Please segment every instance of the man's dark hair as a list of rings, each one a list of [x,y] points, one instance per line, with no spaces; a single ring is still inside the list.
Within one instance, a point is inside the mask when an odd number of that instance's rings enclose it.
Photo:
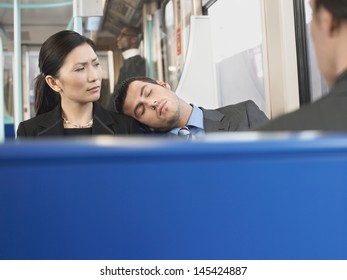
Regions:
[[[123,110],[124,102],[126,98],[129,86],[132,82],[136,81],[140,81],[154,84],[158,84],[158,82],[148,77],[142,76],[139,76],[135,77],[131,77],[126,79],[116,88],[115,93],[115,101],[114,99],[116,111],[123,114],[124,112]]]
[[[315,3],[315,7],[312,9],[317,10],[322,6],[329,11],[333,15],[335,22],[335,26],[339,26],[340,25],[342,21],[346,21],[347,19],[347,0],[316,0]]]

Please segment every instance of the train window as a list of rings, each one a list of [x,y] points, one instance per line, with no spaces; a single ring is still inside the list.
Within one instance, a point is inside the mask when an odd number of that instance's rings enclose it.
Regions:
[[[250,99],[258,105],[261,110],[265,111],[265,100],[264,79],[262,53],[262,34],[261,27],[262,25],[260,1],[256,0],[218,0],[209,7],[207,12],[211,19],[212,38],[214,53],[214,57],[216,68],[217,87],[220,100],[222,106],[239,102]]]

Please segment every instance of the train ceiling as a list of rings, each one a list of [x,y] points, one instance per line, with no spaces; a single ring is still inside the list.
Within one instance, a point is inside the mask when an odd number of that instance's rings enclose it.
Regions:
[[[145,3],[150,1],[146,0],[107,0],[105,6],[104,17],[103,17],[100,25],[100,29],[96,37],[97,44],[100,49],[111,49],[115,46],[115,42],[116,38],[124,26],[130,25],[138,27],[141,25],[142,19],[142,8]]]
[[[72,14],[73,16],[72,5],[73,1],[55,0],[44,1],[42,0],[21,0],[21,36],[22,44],[27,45],[41,45],[44,40],[52,34],[61,30],[69,28],[73,28]],[[105,4],[104,15],[100,22],[98,31],[93,31],[93,39],[97,42],[98,48],[103,50],[115,48],[115,40],[120,31],[124,26],[128,25],[141,26],[142,8],[144,3],[153,2],[152,0],[106,0]],[[13,0],[2,0],[0,4],[0,33],[5,50],[13,50],[13,25],[14,21],[13,10]],[[86,21],[84,18],[84,29],[87,25]]]

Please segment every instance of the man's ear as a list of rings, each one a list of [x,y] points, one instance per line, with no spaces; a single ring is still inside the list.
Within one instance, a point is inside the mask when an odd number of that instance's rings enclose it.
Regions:
[[[132,36],[130,39],[131,45],[133,48],[137,48],[139,44],[137,36]]]
[[[157,81],[157,83],[165,88],[169,89],[170,91],[171,89],[171,87],[168,83],[160,81]]]
[[[319,14],[320,20],[320,22],[321,26],[328,36],[332,36],[338,27],[338,26],[334,17],[332,13],[323,7],[320,7],[320,12],[319,10],[320,16]]]
[[[47,75],[45,78],[45,79],[47,83],[54,91],[59,92],[61,91],[61,89],[57,84],[55,78],[54,79],[51,75]]]

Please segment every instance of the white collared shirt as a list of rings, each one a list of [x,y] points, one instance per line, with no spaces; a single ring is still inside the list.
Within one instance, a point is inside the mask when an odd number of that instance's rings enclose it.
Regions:
[[[127,50],[123,52],[122,51],[122,55],[124,59],[128,59],[134,56],[139,55],[140,55],[140,53],[139,49],[129,49]]]
[[[189,129],[193,136],[200,136],[205,135],[204,125],[203,118],[203,113],[201,109],[191,104],[191,105],[193,108],[192,112],[188,121],[186,125]],[[177,135],[180,128],[172,128],[169,133],[172,133]]]

